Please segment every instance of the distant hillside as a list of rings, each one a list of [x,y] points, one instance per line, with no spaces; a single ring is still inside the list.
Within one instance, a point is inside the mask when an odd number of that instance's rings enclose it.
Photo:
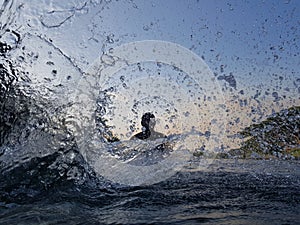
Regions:
[[[267,158],[271,157],[286,158],[294,158],[299,159],[300,157],[300,106],[292,107],[288,109],[283,110],[271,116],[267,119],[259,124],[255,124],[248,127],[240,133],[241,136],[247,139],[242,145],[242,147],[235,153],[239,153],[244,158]],[[234,150],[231,154],[234,154]]]

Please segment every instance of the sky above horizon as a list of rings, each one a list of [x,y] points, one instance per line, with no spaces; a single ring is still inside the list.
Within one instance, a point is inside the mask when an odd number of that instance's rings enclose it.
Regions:
[[[268,90],[272,93],[277,91],[280,96],[285,95],[295,97],[299,100],[300,76],[299,68],[300,64],[299,42],[300,36],[300,2],[293,0],[269,1],[256,0],[252,1],[239,1],[195,0],[183,1],[179,0],[123,1],[92,1],[86,6],[80,1],[56,1],[52,4],[30,10],[28,21],[32,23],[32,28],[38,30],[47,28],[47,36],[51,37],[55,44],[74,58],[83,69],[97,57],[103,49],[107,49],[129,42],[147,40],[160,40],[172,42],[184,46],[203,58],[222,83],[225,77],[232,75],[236,83],[225,82],[224,86],[255,95],[257,89]],[[29,6],[24,3],[23,9],[26,13]],[[64,21],[60,26],[54,26]],[[79,50],[74,52],[74,46]],[[29,7],[34,7],[34,2]],[[32,15],[38,17],[33,19]]]
[[[111,0],[93,0],[85,2],[79,0],[65,1],[44,1],[34,0],[30,2],[19,0],[15,2],[18,14],[15,25],[18,30],[27,33],[38,35],[48,40],[57,48],[72,60],[82,71],[86,71],[93,62],[105,51],[130,42],[148,40],[158,40],[172,42],[189,49],[203,59],[215,75],[222,89],[228,106],[231,110],[232,121],[248,121],[237,127],[246,126],[253,122],[257,122],[274,111],[294,105],[300,105],[300,1],[294,0],[267,1],[261,0],[228,0],[224,1],[212,0],[150,0],[146,1],[140,0]],[[255,111],[261,111],[256,119]],[[248,106],[243,108],[246,101]]]
[[[288,88],[293,89],[291,83],[300,78],[299,69],[299,47],[300,3],[296,1],[131,1],[137,8],[123,7],[118,3],[111,5],[107,11],[102,12],[103,21],[108,20],[114,15],[119,15],[110,22],[102,27],[117,38],[128,33],[135,34],[134,40],[151,39],[160,39],[177,43],[191,50],[203,58],[213,71],[220,76],[233,75],[238,83],[236,88],[242,89],[248,86],[271,86],[268,88],[276,90]],[[130,39],[125,37],[124,42]],[[291,95],[298,94],[292,91]],[[136,29],[143,27],[142,31]]]

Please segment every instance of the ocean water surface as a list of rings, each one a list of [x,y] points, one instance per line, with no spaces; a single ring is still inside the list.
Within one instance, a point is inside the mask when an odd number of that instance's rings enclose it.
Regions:
[[[5,176],[1,175],[1,224],[200,224],[297,224],[299,209],[299,163],[283,161],[231,160],[218,160],[206,171],[195,171],[191,169],[186,169],[167,180],[158,184],[148,186],[128,187],[109,183],[91,173],[76,179],[69,179],[65,176],[60,176],[58,171],[46,172],[41,169],[34,175],[32,169],[24,166]],[[15,181],[14,185],[10,183],[12,177]]]

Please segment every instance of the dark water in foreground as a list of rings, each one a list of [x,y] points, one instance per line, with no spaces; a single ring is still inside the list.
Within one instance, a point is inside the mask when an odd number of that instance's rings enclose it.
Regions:
[[[192,169],[193,165],[165,181],[154,185],[142,187],[124,187],[112,184],[91,174],[84,174],[85,180],[81,182],[58,176],[52,171],[46,173],[43,166],[31,173],[30,167],[34,166],[34,162],[1,176],[1,187],[0,224],[201,224],[298,224],[300,209],[300,180],[299,161],[254,161],[217,160],[206,171],[196,171]],[[38,163],[46,166],[46,159],[44,164]],[[38,182],[43,179],[43,183]]]

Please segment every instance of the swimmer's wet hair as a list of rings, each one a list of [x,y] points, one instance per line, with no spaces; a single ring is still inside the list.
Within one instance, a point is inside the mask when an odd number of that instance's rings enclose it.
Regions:
[[[154,114],[153,114],[149,112],[148,112],[146,113],[142,116],[141,126],[142,124],[142,126],[147,128],[149,127],[149,123],[151,118],[155,118]]]

